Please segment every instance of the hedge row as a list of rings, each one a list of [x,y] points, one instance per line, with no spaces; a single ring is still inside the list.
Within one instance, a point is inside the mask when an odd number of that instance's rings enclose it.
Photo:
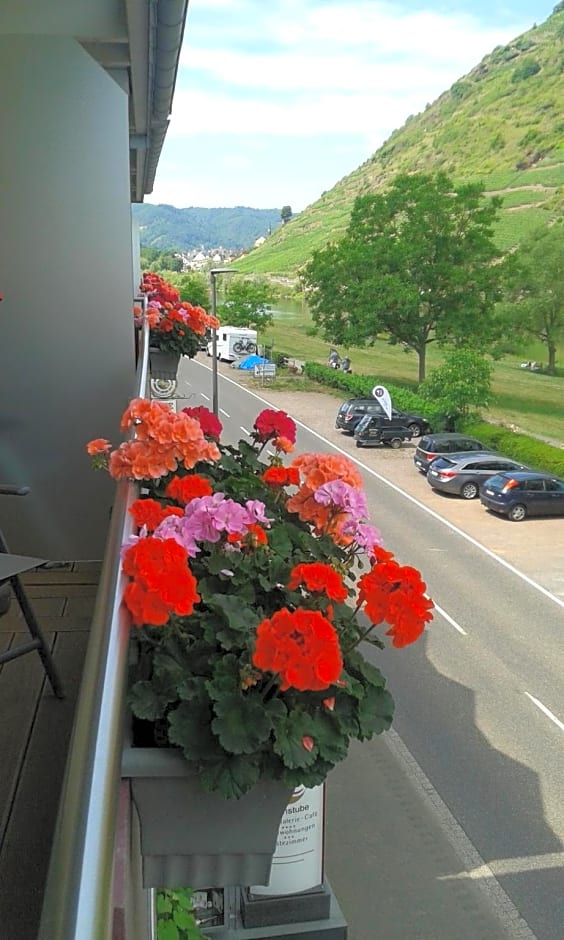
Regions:
[[[531,437],[474,418],[465,422],[460,429],[481,441],[485,445],[510,458],[542,471],[564,477],[564,450]],[[309,378],[327,386],[342,390],[346,397],[372,397],[372,390],[378,382],[374,377],[344,373],[316,363],[305,363],[305,373]],[[410,390],[399,386],[386,385],[394,404],[399,410],[411,411],[426,418],[437,433],[446,428],[446,418],[444,414]]]
[[[346,397],[372,398],[372,389],[378,384],[378,380],[373,377],[362,375],[350,374],[315,363],[306,363],[304,371],[308,377],[324,385],[342,390]],[[413,412],[426,418],[434,430],[439,431],[446,427],[446,418],[444,413],[423,399],[414,392],[404,387],[387,384],[386,387],[390,394],[394,406],[400,410]]]
[[[477,438],[487,446],[509,457],[541,471],[564,477],[564,450],[520,433],[482,421],[469,421],[464,423],[464,431]]]

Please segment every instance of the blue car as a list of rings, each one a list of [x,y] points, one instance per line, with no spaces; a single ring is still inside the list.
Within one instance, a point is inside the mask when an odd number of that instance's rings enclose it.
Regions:
[[[530,516],[551,516],[564,515],[564,480],[545,473],[533,472],[511,472],[494,475],[484,485],[480,493],[480,501],[488,510],[505,515],[512,521],[521,521]]]

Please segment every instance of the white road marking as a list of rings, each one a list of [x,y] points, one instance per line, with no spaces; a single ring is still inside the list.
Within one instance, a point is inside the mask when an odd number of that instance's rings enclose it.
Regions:
[[[209,396],[205,395],[204,393],[200,393],[203,398],[207,401],[211,400],[210,399]]]
[[[220,408],[219,410],[222,415],[229,419],[230,418],[230,414],[225,411],[225,410]]]
[[[560,599],[541,585],[506,561],[468,534],[439,515],[434,511],[364,464],[357,458],[292,416],[296,424],[304,430],[316,437],[325,444],[342,454],[362,469],[399,494],[478,549],[564,610],[564,599]],[[225,381],[234,385],[266,406],[272,407],[272,403],[227,377],[221,376]],[[197,364],[211,371],[210,367],[204,366],[201,362]]]
[[[246,429],[245,427],[241,426],[240,425],[240,430],[245,434],[249,437],[251,432]]]
[[[432,810],[438,819],[442,829],[453,846],[465,870],[450,877],[475,877],[478,885],[488,895],[503,923],[511,940],[536,940],[535,935],[502,887],[492,866],[485,861],[442,799],[438,792],[395,730],[391,727],[383,737],[383,742],[396,756],[404,766],[406,774],[425,802]],[[472,875],[480,871],[480,875]]]
[[[564,731],[564,723],[557,718],[542,702],[533,696],[529,693],[525,691],[525,693],[530,700],[552,721],[560,728],[560,730]]]
[[[469,634],[442,609],[439,605],[435,603],[434,606],[435,610],[462,635],[466,636]]]

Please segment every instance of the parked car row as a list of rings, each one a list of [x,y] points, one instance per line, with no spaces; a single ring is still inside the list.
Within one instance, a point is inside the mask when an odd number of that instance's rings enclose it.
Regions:
[[[511,521],[521,521],[528,516],[564,515],[564,481],[550,474],[537,471],[528,466],[500,455],[484,446],[479,440],[454,433],[445,433],[422,437],[414,455],[414,462],[417,468],[426,475],[429,485],[435,490],[456,495],[466,499],[480,498],[482,505],[490,511],[507,516]]]
[[[348,433],[353,434],[360,420],[366,416],[378,416],[386,418],[385,413],[379,401],[374,398],[351,398],[342,403],[338,411],[336,419],[336,428]],[[392,408],[392,421],[398,426],[407,428],[410,432],[412,437],[417,437],[432,430],[428,421],[422,416],[409,412],[402,411]]]
[[[507,516],[511,521],[521,521],[529,516],[564,515],[564,480],[547,473],[539,472],[528,466],[500,455],[475,438],[456,432],[432,433],[428,422],[421,416],[393,409],[391,419],[386,416],[379,402],[374,399],[349,399],[340,406],[336,419],[336,427],[354,435],[357,447],[374,446],[382,444],[397,448],[405,441],[421,435],[414,454],[414,464],[434,490],[469,500],[479,498],[483,506],[492,512]]]

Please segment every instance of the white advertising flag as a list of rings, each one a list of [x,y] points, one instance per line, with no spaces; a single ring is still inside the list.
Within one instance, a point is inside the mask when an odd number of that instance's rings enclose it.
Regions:
[[[392,413],[392,404],[390,395],[386,387],[378,385],[374,387],[371,394],[378,400],[388,418],[391,419]]]

